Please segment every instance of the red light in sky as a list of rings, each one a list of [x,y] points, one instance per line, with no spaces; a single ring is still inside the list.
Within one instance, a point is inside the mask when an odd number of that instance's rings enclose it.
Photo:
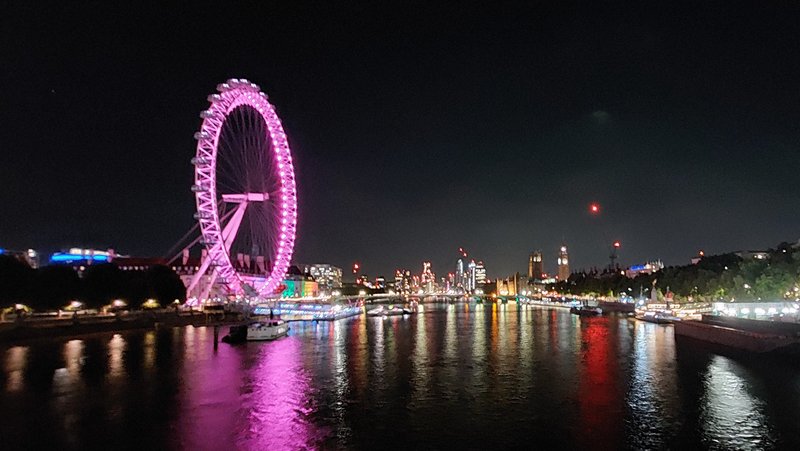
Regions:
[[[590,206],[590,212],[593,213],[599,213],[600,209],[599,205],[595,203],[592,203]]]
[[[621,245],[619,241],[615,241],[613,244],[613,245],[615,248],[619,248]]]

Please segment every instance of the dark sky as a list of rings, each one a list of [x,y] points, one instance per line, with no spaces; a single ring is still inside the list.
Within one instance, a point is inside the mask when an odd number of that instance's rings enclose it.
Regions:
[[[800,238],[800,14],[796,2],[697,2],[693,5],[597,2],[582,7],[526,1],[523,6],[488,1],[477,7],[430,6],[429,2],[371,2],[355,8],[331,2],[246,5],[193,3],[187,9],[117,5],[121,2],[38,2],[12,0],[0,14],[0,247],[51,250],[72,246],[112,247],[132,255],[161,256],[193,225],[192,166],[200,112],[219,81],[243,76],[263,86],[282,118],[295,156],[300,212],[296,261],[328,262],[347,268],[357,259],[371,277],[405,266],[419,273],[422,259],[431,259],[436,273],[451,272],[459,245],[485,262],[491,278],[526,269],[528,251],[541,247],[550,271],[562,240],[570,247],[574,268],[606,264],[608,242],[622,240],[621,264],[661,258],[668,264],[683,264],[700,249],[712,252],[765,247]],[[592,218],[586,210],[592,200],[602,204],[603,215]]]

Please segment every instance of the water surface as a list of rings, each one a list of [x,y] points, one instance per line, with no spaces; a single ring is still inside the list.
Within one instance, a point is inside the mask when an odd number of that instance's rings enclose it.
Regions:
[[[397,449],[510,449],[514,448],[651,449],[667,448],[754,449],[800,449],[800,370],[777,362],[720,356],[694,343],[675,342],[672,327],[639,322],[620,315],[581,319],[561,309],[490,304],[426,304],[422,314],[387,319],[360,317],[333,322],[293,323],[289,337],[275,342],[213,347],[213,329],[193,327],[90,335],[74,339],[39,340],[0,347],[0,448],[5,449]]]

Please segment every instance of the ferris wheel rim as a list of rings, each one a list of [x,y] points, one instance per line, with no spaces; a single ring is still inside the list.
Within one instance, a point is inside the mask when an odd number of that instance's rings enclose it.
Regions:
[[[272,145],[264,151],[273,153],[268,157],[275,162],[275,174],[280,184],[280,195],[278,212],[279,226],[274,232],[279,236],[277,248],[273,255],[265,256],[271,259],[272,267],[265,282],[257,290],[259,295],[271,295],[280,284],[290,264],[296,233],[297,209],[296,186],[290,148],[281,121],[267,97],[258,86],[245,80],[232,79],[217,86],[218,93],[209,96],[210,107],[200,113],[203,120],[200,131],[195,134],[197,141],[196,157],[192,160],[195,165],[195,183],[194,187],[197,209],[197,217],[208,256],[216,273],[231,292],[238,294],[242,293],[245,282],[233,265],[230,252],[225,246],[219,210],[217,179],[217,164],[220,137],[226,120],[236,108],[245,105],[257,111],[266,124],[267,138]]]

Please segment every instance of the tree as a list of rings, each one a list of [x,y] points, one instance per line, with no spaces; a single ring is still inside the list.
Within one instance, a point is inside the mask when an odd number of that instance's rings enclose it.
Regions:
[[[91,307],[98,308],[108,304],[115,299],[124,298],[125,293],[124,286],[125,278],[123,272],[116,266],[112,264],[99,264],[88,267],[84,274],[84,294],[87,305]]]
[[[30,301],[30,294],[28,290],[34,271],[28,264],[10,255],[0,255],[0,304],[5,305],[19,303],[25,304]]]
[[[171,303],[176,299],[181,301],[185,300],[186,292],[186,288],[177,273],[167,266],[157,265],[150,268],[146,274],[147,284],[150,297],[158,300],[161,305],[166,305]]]
[[[37,269],[33,278],[34,283],[31,289],[32,299],[31,306],[36,309],[41,310],[53,310],[62,308],[70,302],[81,298],[82,291],[81,282],[75,270],[68,266],[62,266],[52,265]]]

